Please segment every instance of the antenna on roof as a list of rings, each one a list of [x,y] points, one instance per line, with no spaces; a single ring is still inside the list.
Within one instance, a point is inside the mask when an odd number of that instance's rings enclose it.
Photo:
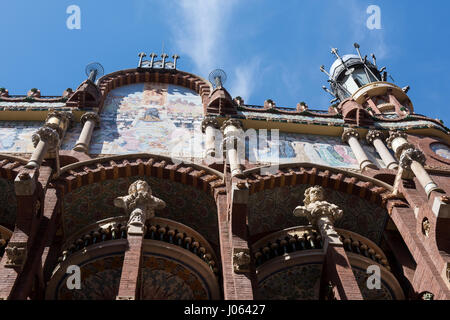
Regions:
[[[377,67],[376,58],[374,53],[371,54],[371,55],[373,62],[374,66]]]
[[[365,72],[369,82],[372,82],[370,77],[368,73],[368,70],[374,78],[378,80],[379,80],[369,67],[367,65],[367,55],[366,55],[363,60],[359,49],[360,47],[360,45],[359,44],[355,42],[354,45],[355,48],[361,61],[363,64]]]
[[[331,51],[331,53],[335,55],[341,62],[345,69],[348,70],[348,68],[341,56],[338,53],[338,49],[336,48],[332,48]]]
[[[103,67],[100,63],[96,62],[94,62],[89,64],[88,64],[85,69],[85,72],[88,77],[89,80],[95,83],[95,82],[98,76],[99,77],[103,76],[104,72],[104,68]]]
[[[221,69],[214,69],[209,75],[209,80],[211,84],[212,84],[214,88],[221,88],[226,81],[227,80],[227,76],[225,72]]]

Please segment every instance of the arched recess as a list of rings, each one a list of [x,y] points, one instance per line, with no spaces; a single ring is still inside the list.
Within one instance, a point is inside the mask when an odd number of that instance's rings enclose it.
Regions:
[[[175,164],[171,158],[148,154],[135,154],[101,158],[78,163],[62,168],[61,174],[56,183],[57,187],[61,191],[63,210],[62,218],[65,240],[84,227],[97,221],[112,217],[123,215],[123,210],[114,206],[113,201],[115,197],[128,194],[128,188],[131,183],[139,179],[147,181],[152,189],[153,195],[164,200],[167,204],[166,208],[157,212],[158,217],[168,218],[185,224],[201,233],[216,248],[218,247],[217,208],[214,197],[225,191],[221,173],[206,167],[180,161]]]
[[[140,284],[140,299],[179,300],[200,300],[219,299],[221,295],[218,277],[218,260],[207,240],[196,231],[182,224],[171,220],[155,217],[150,220],[144,240]],[[47,287],[46,299],[53,300],[114,300],[118,294],[124,254],[127,246],[125,227],[127,216],[107,219],[87,227],[64,244],[62,254]],[[70,290],[66,284],[71,281],[70,274],[65,273],[69,267],[74,265],[80,266],[81,285],[79,289]]]
[[[125,85],[148,82],[171,84],[184,87],[194,91],[199,94],[202,98],[203,103],[206,109],[206,107],[209,95],[212,90],[210,83],[200,77],[193,74],[178,70],[160,69],[141,69],[132,69],[122,70],[102,76],[98,81],[98,86],[102,95],[102,99],[99,108],[101,110],[108,93],[112,90]]]
[[[257,295],[259,299],[294,300],[318,300],[320,296],[322,271],[324,267],[324,258],[326,254],[323,248],[323,241],[317,231],[309,226],[298,226],[279,231],[266,236],[253,244],[252,249],[257,267],[256,271],[258,284]],[[365,300],[404,300],[404,294],[396,278],[390,271],[390,266],[382,250],[374,243],[368,239],[357,234],[343,229],[336,229],[343,242],[358,285]],[[367,268],[374,265],[380,268],[380,288],[368,289],[366,282],[368,277]]]
[[[312,185],[319,185],[325,188],[327,200],[339,206],[344,212],[344,217],[335,223],[335,227],[347,229],[362,235],[379,244],[388,218],[386,207],[387,199],[392,199],[392,186],[381,181],[352,172],[326,166],[308,163],[281,164],[276,174],[260,175],[260,168],[255,168],[245,171],[250,191],[248,206],[249,231],[252,239],[256,240],[269,233],[298,225],[307,225],[308,221],[303,218],[293,217],[293,211],[296,206],[303,205],[304,191]]]

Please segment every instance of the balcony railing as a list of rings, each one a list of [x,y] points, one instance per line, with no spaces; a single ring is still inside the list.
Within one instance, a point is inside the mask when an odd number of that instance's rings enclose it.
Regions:
[[[258,267],[268,261],[277,257],[289,254],[298,251],[318,249],[323,249],[323,240],[319,232],[310,226],[299,226],[273,233],[259,240],[252,245],[256,267]],[[381,249],[372,241],[356,233],[347,230],[336,228],[345,250],[368,258],[384,266],[390,270],[387,258]]]
[[[191,228],[168,219],[160,218],[155,217],[149,220],[146,226],[146,233],[143,239],[161,241],[184,248],[197,256],[207,264],[214,274],[218,275],[219,271],[218,261],[211,246],[201,235]],[[89,246],[102,242],[127,238],[127,229],[126,225],[128,218],[121,215],[121,217],[115,217],[103,220],[85,228],[69,239],[63,246],[63,250],[58,260],[59,263],[65,261],[73,254],[82,250],[87,250]]]

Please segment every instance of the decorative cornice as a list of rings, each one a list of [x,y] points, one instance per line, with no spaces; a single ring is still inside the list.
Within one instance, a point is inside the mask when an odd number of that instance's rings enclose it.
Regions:
[[[59,177],[55,182],[58,188],[64,193],[68,193],[78,188],[92,183],[96,183],[104,180],[135,176],[152,176],[162,179],[166,179],[195,187],[204,191],[215,197],[225,192],[225,186],[222,180],[223,174],[210,168],[180,160],[177,164],[173,163],[172,158],[149,154],[137,154],[133,155],[121,155],[94,159],[77,163],[61,168],[61,173]]]

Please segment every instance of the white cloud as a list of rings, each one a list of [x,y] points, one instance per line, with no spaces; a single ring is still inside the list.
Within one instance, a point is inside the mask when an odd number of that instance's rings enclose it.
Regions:
[[[188,56],[194,61],[197,71],[204,75],[210,74],[209,72],[218,67],[218,63],[223,63],[226,46],[225,36],[227,28],[227,24],[237,0],[181,0],[175,9],[176,17],[171,26],[175,36],[175,43],[181,53]]]
[[[230,93],[233,97],[237,96],[241,96],[247,104],[255,88],[255,84],[260,80],[262,72],[261,67],[261,58],[256,57],[251,60],[251,62],[246,64],[242,64],[235,68],[234,73],[233,81],[230,85]]]

